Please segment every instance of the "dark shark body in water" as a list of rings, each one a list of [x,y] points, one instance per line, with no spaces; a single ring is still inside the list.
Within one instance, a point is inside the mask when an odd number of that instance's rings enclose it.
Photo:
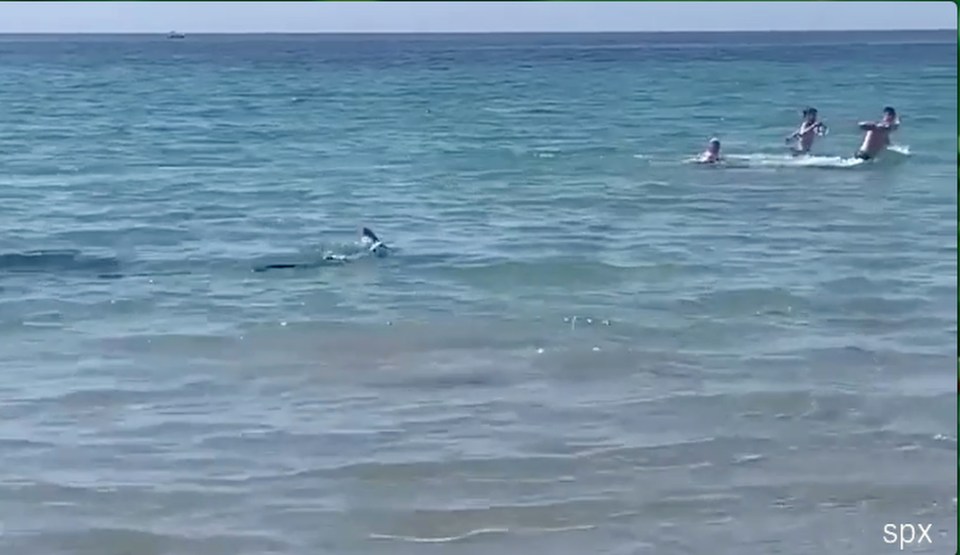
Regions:
[[[26,274],[44,274],[59,275],[69,273],[80,273],[91,274],[104,279],[117,279],[127,277],[150,277],[194,274],[198,269],[195,263],[183,260],[180,267],[171,269],[168,264],[164,269],[151,268],[149,264],[122,264],[120,259],[112,256],[100,256],[75,250],[31,250],[33,251],[0,253],[0,278],[9,277]],[[255,266],[252,271],[261,272],[269,270],[314,268],[336,264],[343,264],[372,256],[380,258],[387,255],[390,250],[370,228],[362,228],[360,239],[361,248],[358,252],[338,253],[327,253],[316,259],[293,263],[278,263]],[[241,263],[249,269],[249,262]]]
[[[313,268],[334,263],[346,263],[370,255],[378,257],[386,256],[390,249],[387,245],[383,243],[373,231],[366,227],[361,230],[360,242],[364,249],[359,255],[329,254],[325,254],[319,262],[289,263],[283,263],[271,264],[255,267],[252,271],[259,272],[281,269],[292,269]]]

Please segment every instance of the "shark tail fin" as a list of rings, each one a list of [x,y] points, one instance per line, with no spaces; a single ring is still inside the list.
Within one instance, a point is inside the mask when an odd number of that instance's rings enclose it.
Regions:
[[[361,233],[361,241],[367,244],[372,244],[381,242],[375,233],[367,227],[363,227]]]
[[[361,242],[367,247],[369,251],[379,255],[383,254],[387,247],[371,229],[364,227],[361,232]]]

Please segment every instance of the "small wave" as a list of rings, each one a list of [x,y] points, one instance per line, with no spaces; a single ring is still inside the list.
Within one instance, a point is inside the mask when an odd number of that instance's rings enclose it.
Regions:
[[[556,533],[560,532],[583,531],[595,529],[598,526],[590,524],[585,524],[583,525],[574,525],[558,527],[540,528],[530,529],[531,532],[542,533]]]
[[[470,538],[484,535],[499,534],[506,534],[511,531],[507,528],[484,528],[466,532],[466,533],[458,535],[446,537],[428,537],[406,536],[386,534],[370,534],[370,539],[387,540],[401,541],[413,543],[451,543],[466,540]]]
[[[766,456],[759,454],[743,454],[735,457],[733,462],[736,464],[746,464],[758,462],[764,460]]]
[[[563,113],[560,109],[547,106],[485,106],[482,110],[493,113],[507,115],[550,115]]]
[[[386,534],[370,534],[369,539],[401,541],[412,543],[451,543],[461,541],[480,536],[487,535],[515,533],[519,535],[526,534],[542,534],[594,530],[597,526],[593,524],[584,524],[582,525],[574,525],[554,527],[535,527],[512,530],[508,528],[485,528],[469,531],[463,534],[446,537],[428,537],[406,536]]]

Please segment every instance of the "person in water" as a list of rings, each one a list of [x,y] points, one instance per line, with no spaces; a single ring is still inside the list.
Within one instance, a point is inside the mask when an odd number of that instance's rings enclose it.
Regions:
[[[863,160],[870,160],[875,158],[881,152],[887,149],[890,145],[890,135],[899,128],[900,122],[896,112],[894,108],[888,106],[883,109],[883,116],[880,122],[861,122],[858,127],[866,132],[862,144],[854,157]]]
[[[698,163],[709,164],[717,163],[722,161],[720,154],[721,144],[718,138],[714,137],[709,140],[707,149],[702,153],[698,159]]]
[[[793,151],[794,155],[801,155],[809,153],[813,145],[816,136],[824,136],[827,132],[827,126],[818,120],[818,112],[816,108],[809,107],[802,111],[803,119],[799,128],[785,140],[788,142],[796,141]]]

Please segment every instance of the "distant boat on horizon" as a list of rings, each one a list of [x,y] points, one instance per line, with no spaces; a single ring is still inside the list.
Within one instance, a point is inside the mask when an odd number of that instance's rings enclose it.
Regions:
[[[185,38],[185,34],[174,31],[172,31],[168,34],[167,38],[170,39],[183,39]]]

